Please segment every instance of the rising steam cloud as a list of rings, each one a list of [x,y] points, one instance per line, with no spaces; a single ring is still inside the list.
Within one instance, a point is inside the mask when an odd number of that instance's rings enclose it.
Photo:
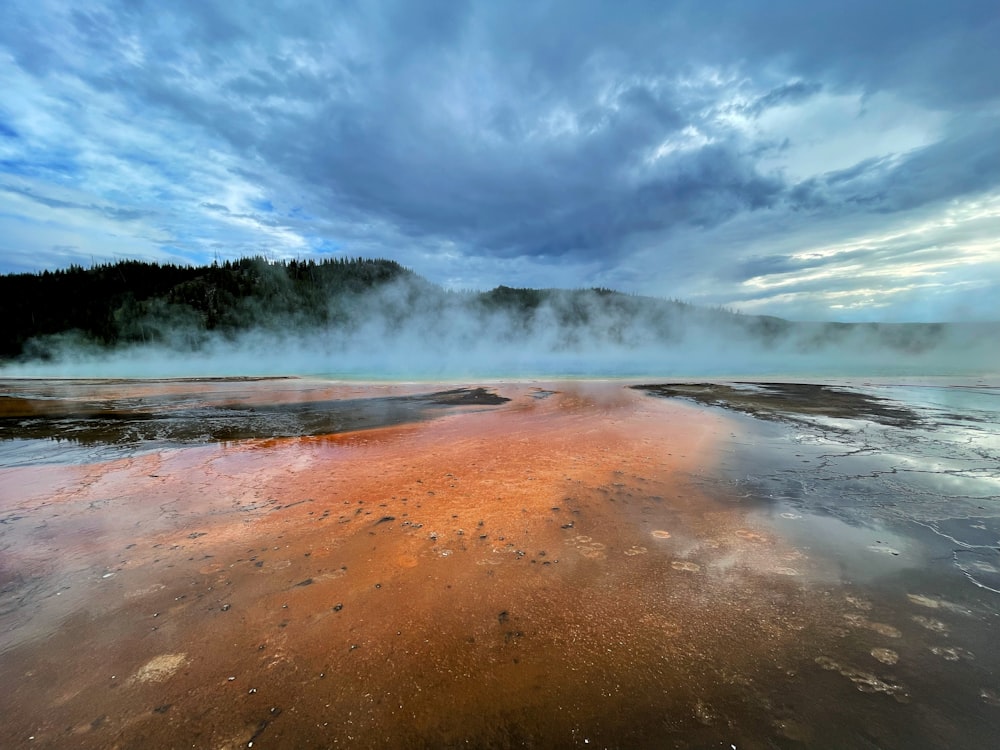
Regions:
[[[140,321],[157,343],[136,343],[107,350],[68,334],[31,341],[22,360],[0,369],[1,375],[33,377],[175,377],[255,375],[312,375],[342,378],[393,379],[489,379],[573,376],[578,377],[801,376],[957,376],[996,373],[1000,367],[997,324],[887,325],[850,325],[792,323],[595,290],[545,292],[534,306],[482,305],[482,295],[447,293],[417,277],[406,276],[368,291],[330,298],[330,322],[320,326],[290,314],[270,316],[263,310],[249,310],[259,323],[252,329],[228,334],[207,332],[182,316],[159,315]]]

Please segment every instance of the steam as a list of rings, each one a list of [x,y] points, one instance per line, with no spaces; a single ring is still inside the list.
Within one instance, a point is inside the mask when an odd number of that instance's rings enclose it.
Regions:
[[[67,334],[32,341],[23,360],[0,368],[0,375],[10,377],[192,377],[252,375],[310,375],[349,379],[438,380],[570,377],[598,377],[867,376],[968,376],[1000,373],[1000,325],[988,323],[895,326],[796,324],[655,300],[589,291],[547,293],[536,307],[485,306],[473,294],[447,293],[418,278],[404,277],[367,292],[341,296],[329,300],[331,323],[320,327],[288,315],[271,318],[251,330],[231,335],[203,331],[191,318],[165,310],[136,324],[158,341],[107,350]],[[247,310],[252,320],[266,319],[266,310]]]

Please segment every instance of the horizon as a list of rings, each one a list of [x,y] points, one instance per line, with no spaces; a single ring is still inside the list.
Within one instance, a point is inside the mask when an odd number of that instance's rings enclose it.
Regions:
[[[242,260],[261,260],[269,265],[286,267],[292,263],[357,262],[372,263],[383,262],[394,263],[404,270],[432,284],[445,293],[461,295],[480,295],[503,289],[511,289],[515,291],[562,292],[591,292],[617,294],[635,298],[718,311],[736,316],[757,317],[776,317],[790,323],[872,326],[892,326],[1000,324],[1000,313],[992,318],[979,318],[972,320],[911,320],[883,321],[877,320],[801,319],[783,318],[765,313],[746,312],[740,309],[722,305],[706,306],[675,297],[668,297],[597,286],[585,286],[513,287],[501,281],[498,285],[490,288],[450,288],[426,278],[413,269],[392,258],[370,258],[362,257],[320,258],[298,257],[279,259],[259,255],[222,259],[213,259],[211,263],[177,262],[121,257],[106,262],[92,259],[90,265],[74,262],[62,267],[41,269],[34,271],[0,271],[0,276],[29,275],[43,275],[47,273],[65,273],[80,267],[84,272],[125,263],[136,263],[165,266],[172,265],[195,270],[236,263]]]
[[[985,0],[943,6],[731,3],[708,11],[688,3],[636,2],[615,10],[596,3],[341,6],[305,3],[278,13],[265,4],[185,3],[145,7],[105,0],[79,8],[48,0],[5,5],[0,36],[0,226],[0,273],[30,272],[122,259],[198,265],[261,253],[279,260],[387,256],[446,289],[597,287],[796,321],[889,322],[994,321],[1000,292],[1000,83],[992,73],[1000,67],[1000,14]]]
[[[449,291],[389,260],[332,261],[327,271],[290,270],[291,264],[259,258],[245,264],[201,266],[182,273],[155,264],[75,266],[67,277],[5,282],[8,318],[15,323],[4,340],[0,375],[105,377],[280,375],[317,375],[347,379],[437,380],[584,377],[671,378],[787,375],[808,378],[892,376],[975,376],[997,373],[999,322],[880,323],[796,322],[605,290],[517,289],[502,287],[487,292]],[[57,293],[69,306],[45,301]]]

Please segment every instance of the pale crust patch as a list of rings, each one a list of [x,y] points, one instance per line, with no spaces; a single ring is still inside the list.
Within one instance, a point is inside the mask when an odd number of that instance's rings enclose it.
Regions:
[[[162,654],[153,658],[139,669],[132,678],[134,682],[158,682],[166,679],[171,676],[183,666],[187,660],[186,654]]]

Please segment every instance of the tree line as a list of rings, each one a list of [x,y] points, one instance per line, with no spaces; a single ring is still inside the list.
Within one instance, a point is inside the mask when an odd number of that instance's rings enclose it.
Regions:
[[[16,358],[22,355],[28,342],[41,337],[71,332],[94,344],[106,346],[157,341],[169,329],[180,325],[199,330],[235,333],[278,316],[292,315],[308,323],[326,323],[330,314],[329,298],[340,295],[359,294],[395,279],[416,275],[393,260],[356,258],[344,259],[273,261],[257,256],[199,267],[128,260],[85,267],[75,264],[61,270],[0,275],[0,315],[3,321],[0,336],[0,357]]]
[[[564,342],[604,342],[640,346],[657,342],[675,342],[694,329],[724,334],[735,340],[752,340],[762,347],[779,346],[792,339],[797,349],[813,351],[863,333],[868,343],[907,353],[935,346],[946,334],[945,326],[930,324],[873,324],[797,323],[769,316],[742,315],[724,308],[704,308],[677,301],[626,294],[604,288],[570,290],[499,287],[483,292],[448,292],[392,260],[367,258],[275,261],[259,256],[202,266],[192,266],[125,260],[85,268],[77,264],[57,271],[0,275],[0,360],[49,358],[52,343],[70,336],[72,343],[101,347],[164,343],[196,350],[212,336],[234,337],[247,330],[300,331],[318,328],[349,330],[374,317],[397,331],[414,315],[446,337],[457,315],[481,323],[485,335],[511,340],[541,326],[560,333]]]

